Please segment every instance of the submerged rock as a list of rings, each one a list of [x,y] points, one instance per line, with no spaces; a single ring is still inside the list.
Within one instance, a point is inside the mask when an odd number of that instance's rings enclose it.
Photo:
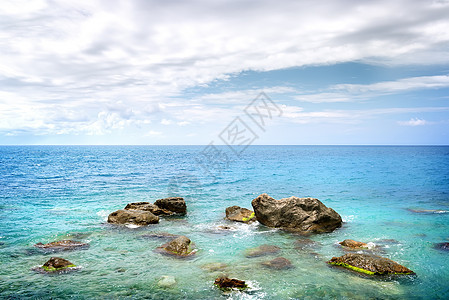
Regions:
[[[187,210],[186,204],[185,200],[181,197],[171,197],[167,198],[161,199],[156,200],[155,205],[162,209],[164,209],[173,212],[173,213],[182,215],[186,214]]]
[[[89,247],[89,243],[83,243],[78,241],[68,240],[60,240],[62,241],[57,241],[45,244],[39,242],[33,246],[42,249],[56,251],[61,251],[77,249],[85,249]]]
[[[258,247],[249,249],[246,252],[246,257],[251,258],[263,256],[276,254],[280,252],[281,250],[282,249],[277,246],[264,244]]]
[[[430,209],[416,209],[409,208],[405,209],[407,210],[414,213],[425,214],[442,214],[449,213],[449,211],[448,210]]]
[[[159,287],[168,288],[172,287],[177,284],[175,277],[173,276],[168,276],[164,275],[166,276],[161,276],[157,284]]]
[[[239,207],[240,206],[232,206],[227,208],[226,209],[226,219],[233,221],[248,223],[256,221],[255,214],[254,212],[248,209]]]
[[[262,262],[261,264],[266,267],[271,269],[280,270],[286,269],[293,268],[293,266],[291,262],[287,259],[283,257],[278,257],[274,259],[269,261]]]
[[[310,250],[321,246],[321,244],[317,242],[307,238],[301,238],[303,239],[299,239],[294,242],[294,248],[297,250]]]
[[[148,211],[134,210],[118,210],[108,215],[108,223],[121,224],[127,224],[144,225],[155,224],[159,222],[159,217],[155,215]]]
[[[72,270],[76,267],[76,265],[69,261],[65,259],[57,257],[51,257],[45,264],[40,267],[34,268],[33,270],[43,273],[59,273],[63,271],[67,271]]]
[[[194,249],[193,244],[189,238],[185,236],[180,236],[163,245],[157,248],[156,250],[161,253],[166,254],[173,255],[179,257],[187,257],[195,254],[196,250]]]
[[[212,272],[219,271],[226,269],[228,266],[227,264],[218,262],[214,262],[216,263],[208,263],[201,266],[201,269]]]
[[[160,208],[156,205],[149,202],[137,202],[135,203],[130,203],[126,205],[125,210],[137,210],[148,211],[152,213],[157,216],[162,215],[171,215],[175,213],[169,210]]]
[[[215,280],[214,284],[223,290],[238,289],[244,289],[248,288],[247,284],[244,281],[236,279],[232,279],[227,277],[220,277]]]
[[[412,275],[416,273],[407,268],[387,258],[382,257],[373,255],[363,254],[359,254],[351,253],[338,257],[334,257],[326,263],[333,265],[344,267],[358,272],[370,275]]]
[[[361,242],[349,239],[345,239],[344,241],[338,243],[341,245],[341,246],[353,249],[368,249],[368,244]]]
[[[438,243],[434,245],[435,249],[446,251],[449,251],[449,242],[444,242],[442,243]]]
[[[340,215],[332,209],[325,206],[322,202],[317,199],[311,198],[303,198],[293,197],[276,200],[265,193],[252,200],[252,205],[257,219],[260,223],[269,227],[278,227],[296,230],[302,232],[309,232],[316,233],[331,232],[342,225],[342,220]]]
[[[181,235],[177,235],[165,232],[152,232],[154,233],[149,233],[141,235],[140,237],[142,238],[153,239],[157,239],[172,240],[180,236]]]

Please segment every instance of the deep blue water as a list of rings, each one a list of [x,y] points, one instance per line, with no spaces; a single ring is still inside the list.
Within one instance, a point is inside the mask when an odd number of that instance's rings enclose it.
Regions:
[[[247,148],[240,157],[223,146],[216,149],[226,152],[229,161],[204,156],[205,148],[201,146],[1,146],[0,154],[0,298],[149,299],[213,299],[229,297],[236,299],[351,299],[355,298],[400,299],[449,299],[449,253],[434,249],[434,243],[449,242],[449,147],[440,146],[254,146]],[[229,224],[223,220],[225,208],[234,205],[251,208],[251,200],[264,192],[277,199],[290,196],[315,197],[341,214],[345,222],[342,228],[330,233],[309,237],[319,243],[312,249],[299,251],[293,246],[298,236],[259,225]],[[414,278],[381,280],[362,277],[352,272],[328,267],[325,262],[331,258],[345,253],[336,243],[348,238],[383,246],[379,254],[399,262],[418,273]],[[187,202],[188,216],[178,219],[162,219],[159,224],[138,228],[117,227],[106,223],[107,215],[131,202],[150,201],[174,195],[184,196]],[[66,252],[57,254],[82,267],[80,271],[56,276],[43,275],[30,270],[33,266],[41,265],[53,255],[36,252],[32,246],[38,242],[49,242],[69,238],[91,243],[89,249]],[[152,251],[164,241],[144,239],[139,236],[149,232],[165,232],[188,235],[200,251],[193,260],[181,260],[162,256]],[[245,258],[245,250],[262,244],[272,244],[282,248],[281,255],[292,261],[294,269],[279,271],[265,270],[260,263],[271,257]],[[252,288],[249,292],[224,295],[213,286],[214,279],[222,274],[248,281]],[[173,288],[161,288],[156,284],[162,275],[175,276],[177,283]],[[206,271],[203,265],[216,262],[228,264],[224,271]],[[441,213],[418,214],[406,209],[438,209]],[[217,226],[226,224],[236,228],[229,233],[217,230]]]

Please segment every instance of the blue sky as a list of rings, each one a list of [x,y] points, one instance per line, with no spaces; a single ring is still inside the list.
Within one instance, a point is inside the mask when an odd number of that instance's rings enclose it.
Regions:
[[[236,117],[240,117],[258,135],[255,144],[449,144],[449,8],[449,1],[263,1],[53,1],[37,0],[32,2],[2,1],[0,12],[0,144],[197,144],[222,143],[219,136]],[[283,115],[270,117],[262,131],[243,111],[263,90],[280,109]]]

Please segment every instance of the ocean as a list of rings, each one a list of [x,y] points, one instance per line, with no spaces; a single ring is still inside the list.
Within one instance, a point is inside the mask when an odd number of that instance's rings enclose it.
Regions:
[[[226,146],[0,146],[0,298],[63,299],[365,299],[449,299],[449,253],[435,248],[436,243],[449,242],[449,146],[252,146],[234,151]],[[230,223],[224,220],[226,207],[237,205],[251,209],[251,201],[263,192],[277,199],[293,196],[317,198],[340,214],[344,222],[342,227],[333,232],[307,237],[315,242],[299,250],[296,241],[305,237],[257,224]],[[328,266],[325,261],[347,253],[337,244],[345,239],[352,239],[377,245],[377,254],[391,259],[415,271],[417,275],[391,278],[373,278]],[[183,218],[161,218],[161,223],[137,228],[107,224],[107,215],[131,202],[153,201],[169,196],[182,196],[186,199],[188,214]],[[161,232],[186,235],[194,242],[198,251],[192,259],[178,259],[157,254],[154,249],[165,242],[161,239],[143,238],[145,234]],[[281,248],[280,255],[292,261],[293,268],[286,270],[269,270],[260,264],[274,256],[246,258],[246,250],[263,244],[275,245]],[[77,271],[56,275],[41,274],[30,270],[46,262],[52,256],[60,256],[81,267]],[[32,246],[39,242],[46,243],[63,239],[72,239],[89,243],[88,249],[49,253],[43,253]],[[246,281],[251,288],[245,292],[233,292],[225,294],[214,286],[214,280],[222,274]],[[170,287],[161,287],[158,282],[162,276],[173,276],[177,283]],[[222,263],[217,271],[210,267],[212,263]],[[221,225],[229,226],[232,230],[220,230]]]

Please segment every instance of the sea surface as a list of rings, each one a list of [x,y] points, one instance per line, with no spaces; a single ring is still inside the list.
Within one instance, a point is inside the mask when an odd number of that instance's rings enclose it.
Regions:
[[[202,146],[1,146],[0,151],[0,298],[67,299],[232,299],[449,299],[449,253],[434,248],[435,243],[449,242],[449,147],[441,146],[253,146],[234,152],[223,145],[212,149]],[[276,199],[292,196],[317,198],[340,214],[344,221],[343,227],[331,233],[309,236],[315,243],[298,249],[296,241],[305,237],[255,224],[247,225],[224,221],[226,207],[237,205],[251,209],[251,200],[265,192]],[[337,243],[347,238],[370,243],[377,254],[392,259],[416,272],[416,276],[393,278],[375,278],[362,276],[350,271],[327,266],[326,261],[346,253]],[[174,195],[185,197],[189,214],[180,218],[162,218],[159,224],[136,228],[107,224],[107,215],[131,202],[151,201]],[[153,250],[165,240],[141,237],[157,231],[186,235],[195,243],[198,252],[191,260],[163,256]],[[46,262],[52,256],[60,256],[81,267],[77,271],[56,275],[41,274],[30,270]],[[89,249],[44,254],[32,246],[39,242],[46,243],[63,239],[72,239],[89,243]],[[224,294],[214,286],[214,279],[223,274],[246,281],[250,286],[249,291]],[[263,244],[277,245],[283,250],[275,256],[246,258],[246,250]],[[294,268],[286,270],[268,270],[260,263],[282,255],[291,261]],[[171,287],[158,286],[161,276],[173,276],[177,283]],[[210,263],[222,263],[225,267],[220,270],[210,270]],[[231,230],[219,229],[221,225],[230,226]],[[438,210],[419,213],[412,210]]]

